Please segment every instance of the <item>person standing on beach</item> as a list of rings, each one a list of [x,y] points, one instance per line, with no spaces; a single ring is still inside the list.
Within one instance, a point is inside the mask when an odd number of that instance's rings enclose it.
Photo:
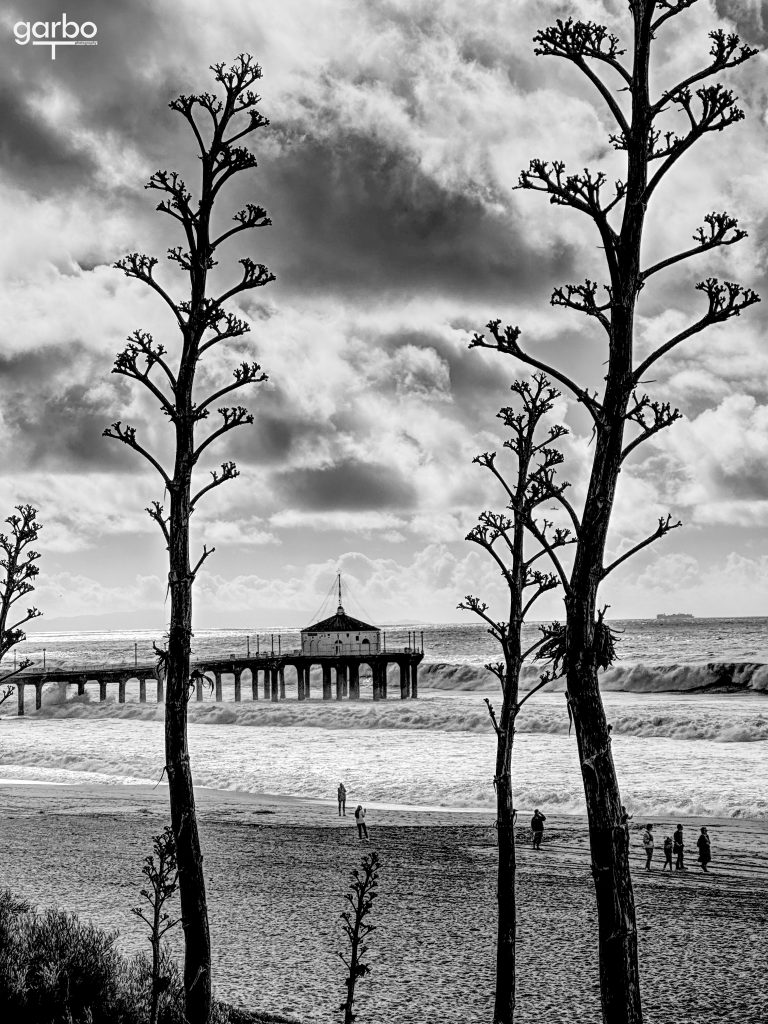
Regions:
[[[703,871],[708,872],[707,865],[711,860],[711,846],[707,828],[703,826],[701,829],[701,833],[697,840],[697,846],[699,850],[699,855],[698,859],[701,865]]]
[[[346,815],[346,789],[342,781],[340,782],[337,790],[338,804],[338,810],[339,816]]]
[[[667,836],[664,840],[663,848],[665,857],[665,861],[663,866],[662,871],[668,866],[671,874],[673,868],[672,865],[673,841],[671,837]]]
[[[621,804],[621,809],[620,824],[624,826],[627,831],[629,831],[629,822],[632,820],[633,816],[629,814],[625,806]]]
[[[363,838],[368,839],[368,832],[365,820],[366,813],[362,805],[358,805],[355,811],[355,817],[357,825],[359,838],[362,840]]]
[[[536,808],[534,814],[531,820],[531,827],[533,842],[533,849],[540,849],[546,817]]]
[[[685,870],[684,863],[684,849],[683,826],[679,823],[676,830],[673,834],[673,851],[676,855],[675,871]]]
[[[642,843],[644,847],[646,855],[646,870],[650,871],[654,849],[653,826],[652,824],[647,824],[643,830],[641,836]]]

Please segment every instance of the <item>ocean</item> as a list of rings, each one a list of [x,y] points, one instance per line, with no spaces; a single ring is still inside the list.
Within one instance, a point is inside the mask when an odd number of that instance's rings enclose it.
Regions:
[[[499,686],[483,665],[498,658],[497,647],[481,625],[397,624],[385,627],[389,648],[405,645],[414,632],[424,644],[419,700],[371,702],[370,679],[362,679],[360,703],[320,701],[318,679],[313,679],[313,700],[298,704],[293,671],[286,671],[287,699],[277,704],[251,700],[247,674],[243,680],[243,702],[235,704],[232,678],[224,677],[224,702],[217,704],[209,694],[189,708],[189,739],[195,782],[208,788],[332,800],[339,780],[344,780],[352,802],[363,802],[374,811],[393,806],[493,811],[494,738],[484,700],[500,701]],[[768,618],[641,620],[611,623],[620,636],[618,662],[601,679],[624,803],[640,817],[659,815],[768,818]],[[39,713],[28,699],[25,719],[16,718],[13,699],[0,706],[0,781],[129,785],[160,781],[164,761],[162,707],[138,703],[138,685],[129,684],[126,703],[99,703],[95,684],[82,697],[49,683]],[[574,736],[570,732],[564,697],[559,687],[533,696],[519,717],[514,760],[516,802],[523,812],[536,806],[557,813],[584,813],[584,804]],[[48,666],[150,661],[155,634],[145,633],[36,633],[16,653]],[[194,643],[198,655],[241,656],[259,649],[291,650],[299,645],[299,632],[266,628],[252,632],[197,631]],[[539,666],[526,668],[525,686],[539,679]]]

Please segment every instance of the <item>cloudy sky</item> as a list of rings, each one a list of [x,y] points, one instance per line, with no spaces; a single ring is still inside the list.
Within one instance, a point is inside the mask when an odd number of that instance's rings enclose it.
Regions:
[[[467,348],[472,332],[494,317],[520,325],[527,348],[597,387],[606,350],[598,326],[548,303],[555,285],[601,276],[597,238],[585,220],[513,185],[533,156],[621,173],[608,143],[609,119],[574,67],[532,54],[535,29],[568,14],[609,23],[627,36],[626,0],[474,0],[265,0],[67,1],[68,18],[98,25],[98,46],[50,50],[15,43],[14,24],[60,17],[59,2],[2,2],[0,24],[0,205],[1,209],[0,494],[3,516],[21,501],[37,505],[44,526],[37,600],[47,628],[119,626],[155,628],[166,620],[164,547],[143,508],[161,493],[156,479],[134,454],[100,435],[115,418],[135,424],[146,442],[163,448],[167,424],[130,382],[110,374],[114,356],[132,329],[145,328],[172,350],[176,338],[156,296],[111,268],[115,259],[135,249],[159,255],[177,241],[142,184],[157,167],[182,168],[193,191],[196,171],[189,128],[166,105],[176,94],[214,88],[208,65],[248,50],[263,64],[262,111],[272,122],[254,138],[260,167],[219,198],[222,222],[246,201],[266,206],[274,225],[233,241],[222,266],[248,254],[274,271],[278,282],[248,295],[237,311],[252,325],[247,350],[271,378],[248,396],[256,420],[213,454],[238,460],[240,479],[217,490],[196,517],[193,540],[217,546],[195,588],[197,627],[303,625],[316,610],[339,567],[366,613],[379,622],[463,620],[455,606],[465,593],[498,594],[494,568],[462,539],[482,508],[504,506],[472,455],[502,447],[504,431],[495,416],[518,369],[511,358]],[[610,547],[615,554],[643,536],[668,509],[686,524],[613,577],[601,595],[619,617],[679,610],[703,615],[765,614],[768,507],[768,301],[682,347],[657,367],[651,393],[678,406],[686,417],[632,459],[622,474]],[[705,213],[724,209],[738,217],[750,238],[646,287],[640,308],[637,348],[644,353],[699,315],[696,281],[713,273],[767,293],[768,59],[762,54],[730,75],[747,120],[706,140],[683,159],[652,202],[646,246],[648,260],[685,248]],[[707,61],[709,29],[722,24],[758,47],[768,43],[768,5],[754,0],[702,0],[668,24],[656,45],[653,83],[660,89]],[[566,473],[578,502],[590,456],[589,432],[565,397],[556,410],[569,426]],[[208,379],[228,380],[224,356],[212,363]],[[541,614],[560,614],[556,597]]]

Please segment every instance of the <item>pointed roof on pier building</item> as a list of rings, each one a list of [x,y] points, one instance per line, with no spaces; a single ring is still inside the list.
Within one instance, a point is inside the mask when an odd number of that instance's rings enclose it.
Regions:
[[[341,633],[345,634],[366,632],[379,633],[379,628],[351,616],[347,615],[342,604],[341,579],[340,572],[337,576],[338,586],[338,606],[335,614],[303,629],[301,633]]]
[[[344,610],[343,606],[339,605],[336,614],[307,627],[301,632],[321,632],[325,633],[338,632],[348,633],[353,632],[379,632],[379,628],[347,615]]]

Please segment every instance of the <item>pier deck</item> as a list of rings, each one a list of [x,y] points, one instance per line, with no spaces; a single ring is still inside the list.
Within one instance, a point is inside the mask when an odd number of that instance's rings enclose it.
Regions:
[[[241,702],[243,677],[246,670],[250,676],[251,700],[260,700],[260,681],[262,698],[274,702],[286,699],[286,668],[295,671],[298,701],[305,701],[311,697],[310,669],[319,667],[322,700],[360,700],[360,668],[368,665],[372,678],[373,700],[386,699],[388,694],[388,669],[392,664],[399,668],[399,690],[401,700],[418,698],[418,666],[424,656],[422,650],[407,647],[368,654],[319,655],[295,652],[250,654],[242,658],[192,658],[190,681],[190,698],[202,702],[206,683],[212,687],[216,701],[223,701],[223,676],[232,676],[234,680],[234,702]],[[35,687],[35,709],[41,709],[43,688],[48,684],[56,684],[60,687],[76,686],[79,695],[84,694],[87,683],[99,683],[99,701],[106,701],[108,687],[117,687],[118,701],[124,704],[126,697],[126,684],[133,679],[139,682],[139,702],[147,701],[147,681],[156,684],[157,703],[164,702],[164,677],[155,660],[148,662],[121,662],[74,665],[47,666],[41,670],[31,666],[13,676],[10,681],[16,687],[18,715],[25,715],[25,688]]]

